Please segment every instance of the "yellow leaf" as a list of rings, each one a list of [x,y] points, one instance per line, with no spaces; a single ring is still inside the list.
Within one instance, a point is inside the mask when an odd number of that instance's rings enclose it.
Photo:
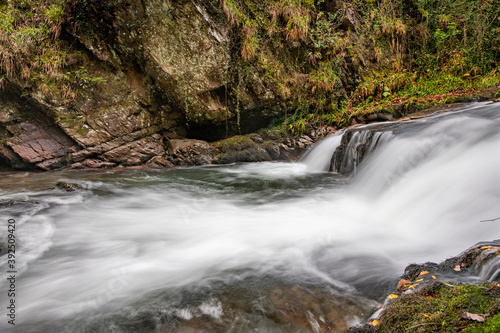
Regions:
[[[481,249],[486,249],[491,247],[489,246],[485,246],[481,247]]]
[[[424,317],[429,318],[430,318],[430,315],[426,314],[423,314]]]
[[[378,319],[377,321],[376,319],[372,321],[372,325],[375,326],[379,325],[378,324]]]
[[[436,279],[436,277],[434,276],[431,277],[434,279]]]
[[[390,299],[395,299],[399,297],[399,296],[395,294],[392,294],[387,297]]]
[[[424,280],[423,278],[416,280],[416,282],[420,282]]]
[[[414,289],[416,287],[412,285],[410,286],[409,287],[409,288]]]

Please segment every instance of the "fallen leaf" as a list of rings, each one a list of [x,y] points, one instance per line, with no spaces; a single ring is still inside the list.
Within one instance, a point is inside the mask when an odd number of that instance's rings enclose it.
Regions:
[[[426,318],[430,318],[430,315],[429,314],[425,314],[424,312],[423,316]]]
[[[378,319],[377,321],[376,319],[372,321],[372,325],[375,326],[379,325],[378,324]]]
[[[473,314],[468,312],[464,312],[460,313],[460,315],[463,319],[467,319],[480,322],[484,322],[485,318],[485,316],[477,314]]]
[[[454,269],[455,271],[460,272],[461,270],[461,269],[460,265],[456,265]]]
[[[428,271],[422,271],[422,273],[421,271],[419,275],[425,275],[429,273]]]
[[[411,281],[403,279],[401,281],[400,279],[398,286],[398,290],[399,290],[406,285],[411,283]]]
[[[423,278],[419,279],[414,282],[420,282],[424,280]]]
[[[399,297],[399,296],[395,294],[391,294],[387,297],[392,300],[393,299],[395,299]]]
[[[436,279],[436,277],[434,276],[432,276],[432,279]]]

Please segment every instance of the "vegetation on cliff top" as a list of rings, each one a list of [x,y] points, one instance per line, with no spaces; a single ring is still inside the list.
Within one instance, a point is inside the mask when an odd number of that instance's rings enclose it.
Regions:
[[[234,65],[231,70],[235,80],[244,79],[247,66],[256,66],[288,107],[286,128],[292,131],[302,131],[306,122],[320,122],[342,126],[347,124],[353,116],[395,104],[409,105],[424,100],[442,99],[452,92],[469,92],[498,85],[500,81],[500,0],[459,0],[455,1],[417,0],[406,1],[390,0],[261,0],[249,1],[227,0],[211,0],[211,4],[223,12],[231,28]],[[15,78],[42,89],[42,94],[56,93],[67,99],[73,98],[79,90],[100,82],[103,78],[91,76],[75,57],[84,57],[83,53],[76,52],[69,36],[85,23],[85,1],[42,0],[0,0],[0,78]],[[64,38],[60,37],[63,31],[71,32]]]
[[[242,59],[248,63],[259,63],[263,73],[275,83],[277,91],[282,98],[291,101],[291,108],[295,113],[289,128],[294,131],[303,129],[306,121],[317,121],[344,126],[352,116],[393,104],[411,104],[446,99],[449,93],[459,91],[466,93],[498,85],[500,81],[500,5],[499,0],[477,1],[446,1],[424,0],[401,1],[391,0],[355,0],[347,1],[279,0],[248,1],[220,0],[228,19],[236,29]]]
[[[7,78],[21,81],[24,87],[38,87],[44,95],[56,95],[64,100],[73,99],[80,90],[104,81],[101,77],[95,77],[89,74],[85,67],[78,65],[79,60],[74,58],[83,58],[84,54],[73,49],[69,42],[61,37],[64,25],[72,29],[77,29],[71,10],[75,5],[75,1],[54,0],[8,0],[2,0],[0,4],[0,80]]]

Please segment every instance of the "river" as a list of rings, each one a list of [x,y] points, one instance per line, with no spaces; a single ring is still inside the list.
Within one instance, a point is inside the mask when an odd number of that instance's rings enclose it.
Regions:
[[[500,103],[475,103],[386,130],[383,139],[373,143],[363,161],[348,175],[327,171],[333,151],[340,143],[341,135],[327,138],[300,161],[295,163],[271,162],[157,170],[30,172],[0,172],[0,258],[1,332],[156,332],[241,331],[254,330],[280,332],[296,330],[284,317],[274,318],[270,315],[279,304],[304,308],[304,331],[322,331],[329,320],[318,306],[342,300],[336,309],[340,312],[348,302],[353,307],[337,316],[348,326],[365,320],[410,263],[442,260],[458,254],[477,242],[499,238],[499,221],[480,222],[500,217]],[[14,299],[16,328],[9,323],[6,308]],[[61,181],[73,184],[77,190],[68,192],[54,186]],[[15,244],[15,258],[10,262],[5,250],[8,244]],[[254,306],[259,299],[268,301],[260,311]],[[7,296],[14,284],[15,296]],[[15,224],[15,231],[8,233],[10,224]],[[15,275],[15,284],[7,279]],[[284,309],[274,316],[283,316]]]

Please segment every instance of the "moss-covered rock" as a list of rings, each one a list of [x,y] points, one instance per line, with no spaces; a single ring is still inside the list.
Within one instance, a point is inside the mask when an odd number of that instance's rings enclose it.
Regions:
[[[361,327],[353,327],[348,332],[438,332],[496,332],[500,330],[500,286],[497,273],[500,265],[500,245],[499,241],[479,243],[457,256],[446,260],[439,264],[435,263],[413,264],[409,265],[393,293],[388,296],[383,310],[376,319]]]

